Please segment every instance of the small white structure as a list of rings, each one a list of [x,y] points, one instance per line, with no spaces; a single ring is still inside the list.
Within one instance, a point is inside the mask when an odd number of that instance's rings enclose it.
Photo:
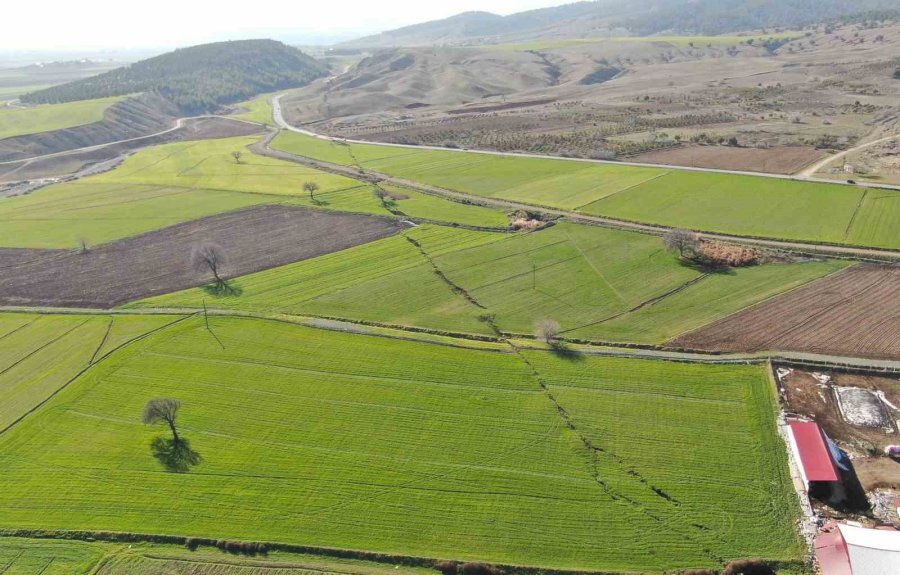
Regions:
[[[871,529],[844,524],[830,525],[816,540],[816,555],[823,575],[900,575],[900,532],[891,528],[883,529]]]

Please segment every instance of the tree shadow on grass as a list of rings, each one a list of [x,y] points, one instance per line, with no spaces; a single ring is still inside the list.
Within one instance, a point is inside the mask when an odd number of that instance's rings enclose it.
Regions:
[[[574,362],[580,362],[584,361],[584,354],[578,350],[570,347],[563,342],[557,341],[550,345],[550,350],[553,355],[561,359]]]
[[[198,465],[202,462],[202,458],[199,453],[191,449],[189,441],[184,439],[175,440],[171,438],[157,437],[151,443],[151,449],[155,458],[170,472],[181,473],[185,473],[189,471],[191,467]]]
[[[233,282],[226,280],[219,283],[213,283],[204,285],[202,288],[206,293],[214,297],[236,297],[241,295],[243,291],[242,288]]]
[[[721,263],[706,259],[695,259],[683,257],[678,257],[677,261],[679,265],[705,274],[728,275],[735,275],[735,270],[731,267]]]

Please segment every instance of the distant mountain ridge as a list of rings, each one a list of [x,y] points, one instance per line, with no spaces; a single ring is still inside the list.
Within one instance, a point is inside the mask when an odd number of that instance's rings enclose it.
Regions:
[[[207,44],[180,49],[91,77],[27,94],[20,98],[25,103],[56,103],[148,92],[159,94],[175,104],[184,111],[197,113],[212,110],[222,105],[244,100],[261,93],[300,86],[325,75],[327,71],[323,65],[299,50],[273,40],[246,40]]]
[[[898,10],[897,0],[596,0],[579,2],[503,16],[487,12],[466,12],[444,19],[409,26],[343,43],[341,46],[371,47],[416,46],[444,44],[490,43],[521,40],[530,36],[536,38],[601,36],[616,33],[639,35],[651,35],[664,32],[709,35],[771,27],[795,27],[875,10]]]

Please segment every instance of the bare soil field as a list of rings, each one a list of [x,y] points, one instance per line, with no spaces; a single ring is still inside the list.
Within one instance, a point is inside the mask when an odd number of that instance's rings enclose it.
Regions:
[[[719,169],[787,174],[793,173],[825,155],[823,151],[809,146],[784,146],[769,148],[754,148],[719,146],[685,146],[676,148],[661,150],[633,156],[629,160],[639,162]]]
[[[65,177],[83,170],[89,166],[108,161],[137,149],[153,145],[185,140],[197,140],[246,136],[264,133],[264,128],[248,123],[225,118],[200,118],[186,121],[180,129],[150,138],[117,144],[111,144],[101,148],[67,154],[36,160],[0,165],[0,183],[49,178]]]
[[[769,300],[677,338],[669,343],[671,347],[712,351],[746,351],[783,350],[845,356],[900,360],[900,267],[885,265],[861,264]]]
[[[211,242],[221,247],[226,260],[219,273],[224,277],[234,277],[337,251],[392,235],[400,231],[402,224],[395,220],[373,216],[334,213],[287,206],[261,206],[213,216],[92,248],[85,252],[64,250],[0,249],[0,305],[13,305],[109,308],[133,300],[206,284],[212,280],[211,272],[195,270],[190,257],[194,248],[200,242]]]

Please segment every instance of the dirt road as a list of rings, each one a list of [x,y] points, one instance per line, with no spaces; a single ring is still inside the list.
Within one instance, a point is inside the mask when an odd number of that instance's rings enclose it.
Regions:
[[[283,129],[328,141],[337,141],[345,143],[371,145],[418,150],[431,150],[447,152],[461,152],[496,156],[547,159],[586,163],[669,169],[698,172],[753,176],[789,180],[799,180],[840,185],[854,185],[845,182],[799,175],[783,174],[709,168],[691,167],[680,165],[659,164],[564,157],[529,153],[468,149],[449,148],[436,146],[399,144],[332,137],[290,125],[284,118],[280,100],[285,94],[281,94],[271,99],[274,120],[277,126]],[[864,187],[900,190],[900,185],[866,183]]]
[[[567,210],[551,208],[508,200],[478,196],[394,177],[370,170],[318,161],[271,148],[269,144],[277,133],[273,131],[262,141],[249,148],[255,153],[303,164],[325,171],[357,179],[390,183],[454,201],[500,208],[506,211],[526,210],[564,218],[574,222],[657,235],[662,235],[672,228],[590,215]],[[778,250],[870,261],[900,261],[900,251],[785,241],[712,233],[699,233],[703,238]]]
[[[801,178],[811,179],[813,175],[825,167],[839,159],[866,148],[896,139],[900,138],[900,134],[896,134],[889,136],[880,138],[854,147],[849,149],[827,157],[805,168],[795,175]],[[889,186],[895,188],[899,186]],[[871,185],[867,183],[866,186]]]
[[[189,117],[178,118],[172,127],[152,134],[126,139],[109,142],[80,148],[76,148],[55,153],[1,162],[0,165],[8,165],[21,163],[64,156],[76,153],[92,151],[115,145],[144,140],[167,134],[178,130],[184,127],[187,122],[200,119],[209,118],[219,118],[252,125],[261,126],[261,124],[247,120],[225,116],[209,114]]]

